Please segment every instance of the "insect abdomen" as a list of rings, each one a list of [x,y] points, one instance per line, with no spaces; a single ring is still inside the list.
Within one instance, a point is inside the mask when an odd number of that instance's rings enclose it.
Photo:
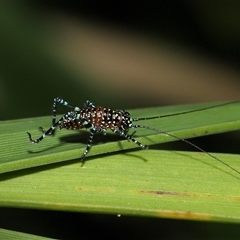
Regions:
[[[82,124],[79,120],[73,119],[66,119],[68,120],[64,120],[60,126],[60,129],[64,128],[68,130],[74,130],[81,129],[87,126],[82,125]]]

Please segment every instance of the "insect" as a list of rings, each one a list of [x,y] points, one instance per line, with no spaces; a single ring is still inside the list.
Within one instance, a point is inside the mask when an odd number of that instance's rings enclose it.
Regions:
[[[196,145],[186,140],[166,132],[150,127],[142,125],[135,124],[135,122],[142,120],[146,120],[166,117],[200,111],[209,109],[225,105],[230,104],[229,102],[199,109],[187,111],[183,112],[151,117],[143,118],[131,118],[130,113],[124,110],[115,110],[108,108],[100,106],[94,106],[96,105],[87,99],[82,109],[66,101],[60,97],[54,98],[52,112],[52,125],[46,132],[41,127],[42,135],[37,139],[32,139],[31,134],[27,132],[29,139],[31,143],[38,143],[43,140],[46,136],[50,136],[54,135],[55,130],[58,126],[60,129],[75,130],[85,128],[90,130],[90,134],[87,143],[87,145],[81,157],[81,161],[85,161],[84,160],[91,147],[92,142],[93,138],[96,133],[102,133],[105,135],[107,130],[109,129],[113,132],[133,142],[143,149],[148,149],[148,145],[144,145],[133,137],[136,132],[135,130],[132,134],[128,134],[129,129],[143,128],[167,135],[176,139],[184,142],[192,146],[200,151],[205,153],[216,160],[228,167],[239,174],[240,172],[224,162],[213,155],[205,151]],[[57,105],[59,104],[63,105],[73,110],[63,115],[57,122],[56,120]]]

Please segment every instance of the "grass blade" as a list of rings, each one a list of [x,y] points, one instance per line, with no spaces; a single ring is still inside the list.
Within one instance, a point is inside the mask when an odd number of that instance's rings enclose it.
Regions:
[[[240,177],[215,161],[211,161],[205,154],[154,150],[138,151],[122,154],[121,153],[103,157],[95,157],[94,161],[90,161],[81,168],[78,162],[60,163],[33,168],[0,175],[0,187],[1,191],[0,206],[69,211],[104,213],[120,215],[130,215],[211,221],[240,222],[239,202],[240,194]],[[216,155],[232,166],[237,168],[239,164],[239,156],[220,154]]]
[[[92,161],[87,161],[83,167],[80,166],[78,157],[84,149],[87,136],[84,131],[79,133],[72,133],[68,131],[59,131],[55,137],[48,138],[39,144],[30,144],[27,139],[26,131],[30,131],[34,136],[40,134],[35,130],[36,126],[48,126],[49,118],[41,118],[7,121],[0,123],[1,133],[1,164],[0,187],[1,191],[0,206],[87,212],[109,213],[119,215],[134,215],[212,221],[221,221],[240,222],[239,202],[240,196],[240,176],[228,168],[201,152],[194,152],[164,151],[151,149],[146,151],[139,149],[129,152],[121,152],[122,149],[136,148],[136,144],[126,141],[114,141],[119,139],[114,135],[98,137],[108,142],[95,144],[90,153]],[[240,104],[234,104],[205,111],[148,121],[142,121],[145,125],[158,128],[184,138],[235,130],[240,127],[238,110]],[[207,106],[205,103],[201,105],[192,105],[145,109],[131,111],[133,117],[139,116],[144,117],[183,111]],[[175,140],[168,136],[152,133],[144,129],[137,131],[138,140],[146,144],[152,144]],[[213,154],[217,157],[234,168],[239,170],[239,155]],[[106,153],[102,156],[98,155]]]
[[[28,140],[26,132],[28,131],[33,134],[33,138],[39,137],[41,134],[37,129],[40,125],[47,129],[51,121],[51,117],[39,117],[39,118],[15,120],[11,121],[4,121],[0,122],[0,128],[1,136],[0,143],[1,147],[0,158],[0,173],[38,166],[48,164],[75,159],[79,158],[86,146],[86,142],[89,134],[87,130],[77,131],[71,131],[63,130],[57,132],[55,137],[48,137],[38,144],[30,144]],[[138,123],[153,127],[170,133],[182,138],[188,138],[236,130],[240,128],[240,120],[238,112],[240,104],[233,104],[224,106],[203,111],[159,119],[138,122]],[[94,144],[88,156],[95,156],[101,154],[114,152],[128,149],[137,148],[135,144],[127,141],[111,133],[105,137],[101,135],[96,137],[98,144]],[[214,104],[197,104],[193,105],[189,105],[131,110],[130,112],[133,117],[145,117],[161,115],[195,109],[213,105]],[[158,134],[145,129],[137,129],[136,139],[145,144],[151,145],[171,141],[177,140],[163,134]]]
[[[34,235],[20,232],[8,230],[0,228],[0,238],[3,239],[9,239],[14,240],[12,239],[21,240],[21,239],[24,240],[28,239],[35,240],[50,240],[53,238],[48,238]]]

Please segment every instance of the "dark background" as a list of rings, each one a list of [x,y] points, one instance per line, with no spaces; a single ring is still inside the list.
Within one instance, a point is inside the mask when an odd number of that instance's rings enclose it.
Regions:
[[[77,4],[71,1],[29,1],[9,2],[5,1],[0,3],[0,80],[1,99],[0,104],[0,120],[14,119],[50,115],[53,97],[61,96],[81,107],[85,100],[89,99],[100,105],[106,105],[113,108],[129,108],[212,101],[227,101],[239,98],[240,76],[239,66],[240,62],[240,1],[179,1],[133,1],[129,2],[81,1]],[[186,221],[129,217],[116,218],[116,216],[14,209],[1,208],[0,227],[52,237],[69,239],[101,237],[122,238],[142,237],[152,239],[172,239],[181,238],[188,239],[215,238],[236,239],[240,237],[239,225],[233,224],[190,222]],[[194,140],[192,141],[207,151],[213,151],[239,153],[239,132]],[[165,146],[182,149],[182,144]]]

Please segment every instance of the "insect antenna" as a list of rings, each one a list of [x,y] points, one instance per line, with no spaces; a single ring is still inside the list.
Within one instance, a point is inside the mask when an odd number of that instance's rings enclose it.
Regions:
[[[146,120],[161,118],[173,116],[179,115],[183,115],[189,113],[201,111],[210,109],[218,107],[232,104],[237,103],[239,103],[240,101],[238,100],[230,102],[229,102],[215,105],[203,108],[192,110],[185,111],[177,113],[168,114],[159,116],[148,117],[144,118],[133,118],[133,121]]]
[[[134,124],[130,127],[133,128],[143,128],[154,131],[159,133],[164,134],[181,141],[186,143],[190,145],[196,149],[206,154],[229,168],[240,175],[240,171],[237,170],[226,163],[215,156],[208,152],[207,152],[198,146],[187,140],[176,136],[167,132],[154,128],[142,125],[136,125]],[[133,121],[144,120],[139,118],[137,118],[139,119]]]

